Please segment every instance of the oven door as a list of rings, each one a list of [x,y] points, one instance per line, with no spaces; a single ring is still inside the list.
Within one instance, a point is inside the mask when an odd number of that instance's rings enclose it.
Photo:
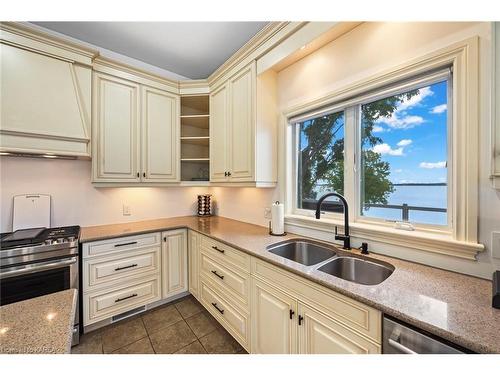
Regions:
[[[55,259],[12,267],[3,268],[0,273],[0,305],[5,305],[72,288],[78,289],[78,256],[74,256],[67,258]],[[78,343],[79,312],[78,299],[75,314],[75,329],[73,337],[73,344]]]

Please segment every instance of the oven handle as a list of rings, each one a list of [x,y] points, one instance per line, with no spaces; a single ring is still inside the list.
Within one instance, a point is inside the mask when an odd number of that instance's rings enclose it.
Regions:
[[[62,260],[54,262],[48,262],[38,263],[27,265],[21,269],[17,269],[9,271],[5,271],[0,272],[0,279],[32,273],[47,270],[59,268],[66,266],[71,265],[76,263],[78,258],[77,257],[73,257],[67,260]]]

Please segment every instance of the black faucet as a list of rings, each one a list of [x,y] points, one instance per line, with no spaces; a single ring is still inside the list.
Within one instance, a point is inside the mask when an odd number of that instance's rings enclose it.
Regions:
[[[330,196],[334,196],[339,198],[343,205],[344,211],[344,235],[337,235],[337,226],[335,226],[335,240],[341,240],[344,242],[343,249],[350,250],[350,242],[349,227],[348,208],[348,204],[345,198],[341,195],[335,192],[331,192],[324,195],[317,201],[316,210],[316,214],[315,212],[316,219],[320,219],[321,211],[321,206],[324,200]]]

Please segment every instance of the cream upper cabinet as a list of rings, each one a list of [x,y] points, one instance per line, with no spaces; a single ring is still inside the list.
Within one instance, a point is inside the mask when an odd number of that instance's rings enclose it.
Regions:
[[[255,61],[211,85],[210,104],[210,168],[211,182],[216,182],[236,185],[269,186],[274,186],[277,178],[277,155],[276,124],[278,115],[276,108],[276,74],[270,71],[258,76],[256,74]]]
[[[252,314],[252,335],[251,346],[253,354],[293,354],[297,352],[297,344],[296,340],[297,334],[297,302],[295,299],[264,282],[252,279]]]
[[[180,158],[179,159],[180,147],[180,119],[179,115],[180,107],[180,99],[178,95],[174,95],[164,91],[149,87],[143,85],[142,90],[142,122],[141,127],[142,137],[142,181],[149,182],[174,182],[179,180]]]
[[[493,120],[492,137],[493,149],[492,162],[492,172],[491,176],[493,187],[500,190],[500,22],[492,22],[493,45],[494,65],[492,70],[493,72],[493,85],[494,99],[492,113],[494,121]]]
[[[0,134],[0,150],[5,153],[51,154],[81,157],[86,158],[90,157],[91,106],[91,61],[96,52],[84,49],[57,39],[49,39],[23,26],[1,23],[0,28],[0,105],[1,109]]]
[[[226,181],[229,168],[228,138],[229,124],[229,113],[228,96],[229,88],[227,83],[220,87],[210,94],[210,154],[210,180],[213,182]]]
[[[229,83],[230,91],[230,122],[231,126],[229,136],[229,177],[231,181],[254,181],[255,136],[254,138],[255,124],[255,64],[251,65],[230,79]]]
[[[93,139],[94,149],[93,153],[94,181],[125,181],[140,182],[139,161],[139,124],[140,88],[138,84],[102,73],[95,73],[94,78],[94,104]]]
[[[175,183],[180,181],[180,100],[177,87],[172,87],[155,77],[145,76],[142,72],[99,58],[94,65],[93,105],[92,109],[93,183],[115,186],[143,184],[142,185]]]
[[[188,268],[187,245],[187,233],[186,229],[182,229],[163,232],[162,235],[163,242],[162,247],[162,298],[168,298],[188,290]]]

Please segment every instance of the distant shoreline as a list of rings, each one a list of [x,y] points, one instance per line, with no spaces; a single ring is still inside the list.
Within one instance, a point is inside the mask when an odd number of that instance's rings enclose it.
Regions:
[[[440,183],[392,183],[393,186],[445,186],[448,184],[446,183],[438,182]]]

